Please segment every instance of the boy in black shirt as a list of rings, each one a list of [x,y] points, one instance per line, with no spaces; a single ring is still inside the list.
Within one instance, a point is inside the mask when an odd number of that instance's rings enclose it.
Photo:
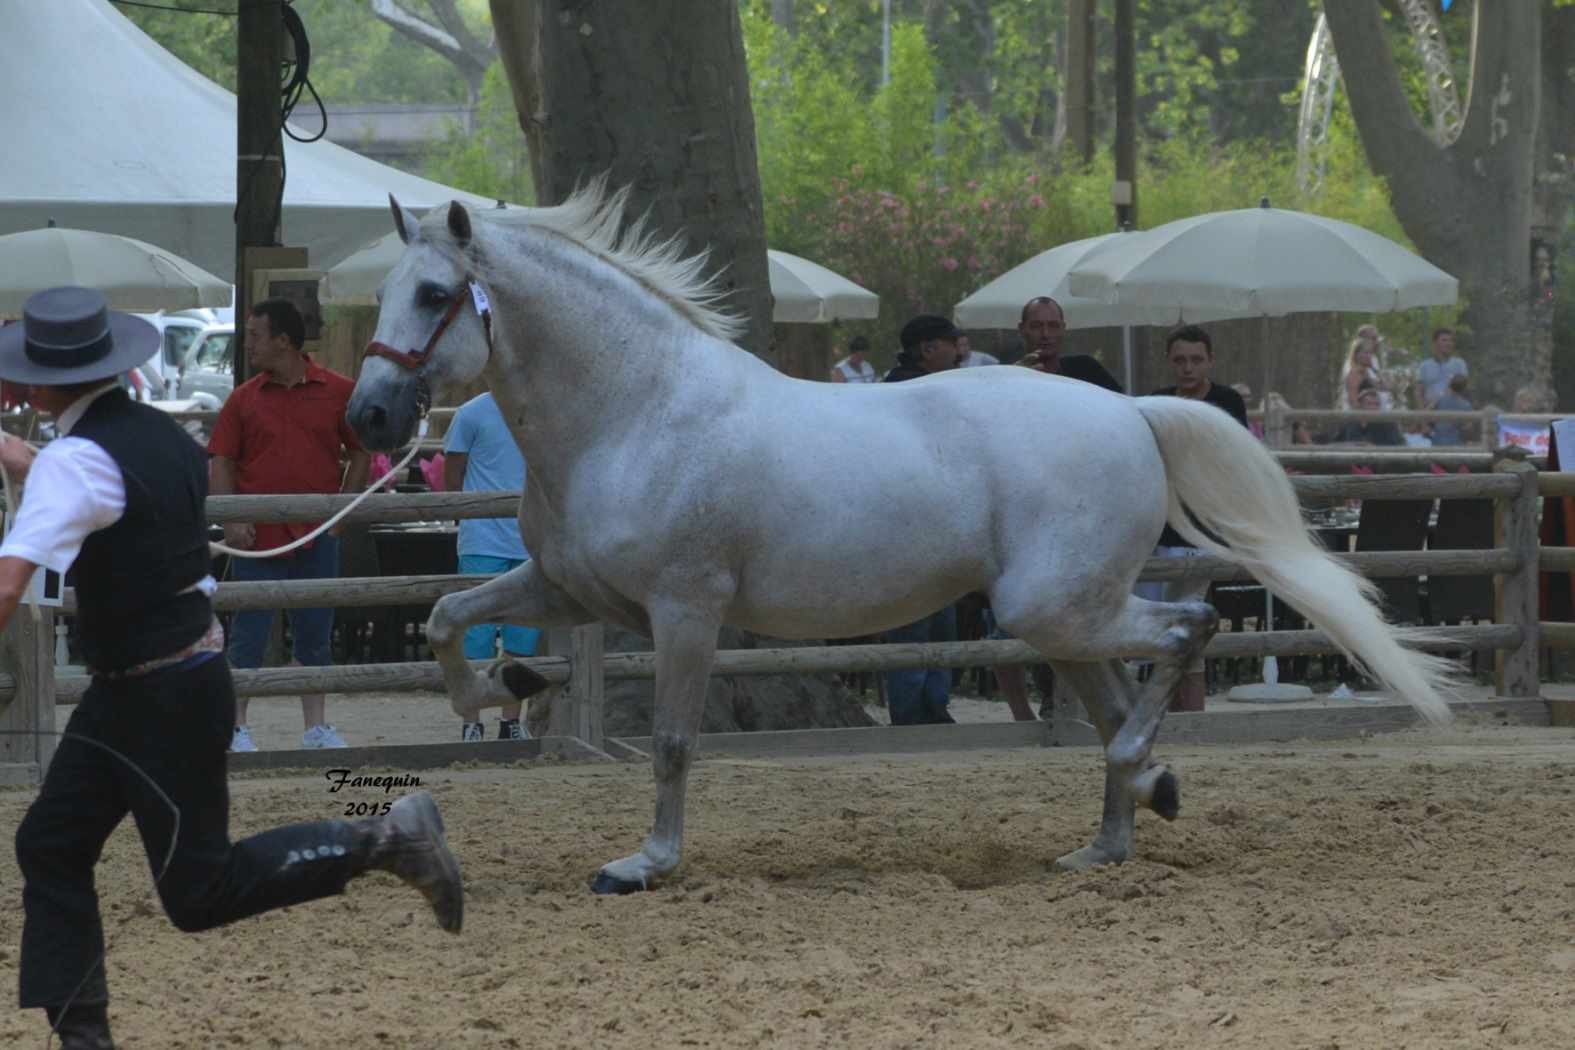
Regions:
[[[1175,396],[1204,401],[1226,411],[1244,427],[1249,427],[1245,402],[1238,391],[1211,380],[1214,357],[1210,336],[1203,328],[1193,325],[1184,325],[1173,330],[1167,337],[1166,354],[1177,381],[1174,385],[1155,390],[1154,395]],[[1138,595],[1158,601],[1180,602],[1201,600],[1207,589],[1207,581],[1182,580],[1171,583],[1141,583],[1138,588]],[[1206,690],[1204,662],[1200,656],[1183,678],[1171,706],[1172,711],[1203,711]],[[1194,550],[1168,523],[1159,538],[1155,554],[1159,556],[1185,557]]]

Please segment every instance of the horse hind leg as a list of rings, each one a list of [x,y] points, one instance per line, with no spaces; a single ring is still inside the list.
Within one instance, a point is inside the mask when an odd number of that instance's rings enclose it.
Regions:
[[[1107,745],[1130,715],[1137,696],[1137,689],[1124,663],[1118,659],[1096,662],[1051,661],[1059,690],[1063,685],[1083,704],[1103,743]],[[1074,871],[1102,865],[1123,863],[1131,853],[1135,818],[1135,802],[1119,771],[1107,761],[1103,808],[1099,832],[1091,844],[1057,858],[1055,865],[1061,871]],[[1058,714],[1066,708],[1058,703]]]
[[[1139,692],[1131,713],[1106,744],[1107,765],[1118,774],[1136,801],[1169,821],[1179,813],[1179,794],[1176,779],[1166,767],[1152,763],[1151,754],[1163,718],[1187,668],[1217,631],[1218,615],[1206,602],[1158,603],[1132,597],[1122,623],[1136,628],[1137,634],[1118,639],[1125,649],[1133,644],[1154,646],[1154,672]]]

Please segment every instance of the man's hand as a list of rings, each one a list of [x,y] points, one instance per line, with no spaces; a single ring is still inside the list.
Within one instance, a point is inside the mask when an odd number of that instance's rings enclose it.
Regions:
[[[241,523],[224,524],[225,545],[241,550],[249,550],[253,548],[255,543],[255,529],[253,525]]]
[[[38,453],[25,441],[9,434],[0,434],[0,465],[10,477],[13,484],[23,484]]]
[[[1050,371],[1043,351],[1035,350],[1026,354],[1016,362],[1017,365],[1044,372]]]

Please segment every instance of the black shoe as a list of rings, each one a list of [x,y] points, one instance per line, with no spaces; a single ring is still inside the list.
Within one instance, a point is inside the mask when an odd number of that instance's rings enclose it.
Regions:
[[[114,1043],[110,1033],[107,1017],[107,1003],[81,1004],[73,1007],[62,1015],[53,1008],[46,1012],[60,1042],[61,1050],[114,1050]]]
[[[458,863],[446,844],[442,819],[431,796],[424,790],[406,795],[395,802],[388,815],[371,823],[375,837],[367,863],[369,868],[391,872],[421,892],[432,908],[441,928],[450,933],[460,933],[463,919],[463,887]]]
[[[462,725],[462,742],[479,742],[484,740],[484,724],[481,722],[464,722]]]
[[[502,719],[499,723],[498,739],[516,741],[530,739],[530,735],[524,726],[521,719]]]

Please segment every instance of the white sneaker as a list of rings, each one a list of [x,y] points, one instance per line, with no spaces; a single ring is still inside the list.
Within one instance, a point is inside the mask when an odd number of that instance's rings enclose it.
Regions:
[[[232,736],[232,742],[229,749],[230,752],[257,752],[258,748],[249,732],[249,728],[244,725],[237,725]]]
[[[312,749],[345,748],[349,745],[337,734],[335,727],[329,724],[320,724],[309,729],[303,734],[302,741],[303,748]]]
[[[479,722],[463,722],[462,727],[462,742],[480,742],[484,740],[484,723]]]

